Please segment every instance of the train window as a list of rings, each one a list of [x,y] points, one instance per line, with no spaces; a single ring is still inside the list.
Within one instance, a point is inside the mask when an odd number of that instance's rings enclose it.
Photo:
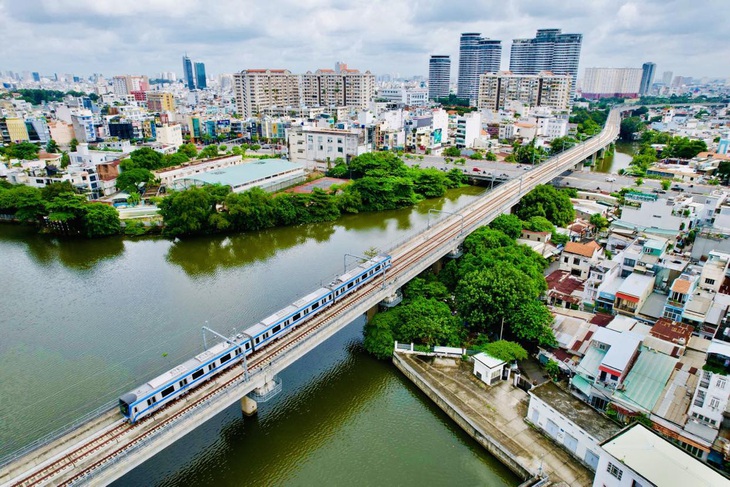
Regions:
[[[147,400],[148,407],[156,403],[157,401],[156,397],[154,396],[153,396]]]
[[[319,306],[319,302],[316,302],[312,304],[311,309],[314,310],[318,308]]]
[[[272,332],[275,333],[279,332],[281,329],[281,325],[277,325],[277,326],[273,328]]]
[[[192,375],[192,379],[195,380],[201,377],[204,373],[204,369],[201,368],[193,373]]]
[[[236,352],[235,355],[237,356],[241,354],[242,352],[242,351],[239,347],[237,350],[236,348]]]
[[[222,357],[221,356],[220,363],[222,364],[226,362],[231,358],[231,353],[227,354]]]
[[[379,265],[375,267],[375,271],[379,271],[381,267],[380,265]]]
[[[186,378],[182,380],[179,383],[179,385],[181,388],[185,386],[186,384],[187,386],[187,380]]]
[[[251,348],[251,346],[250,342],[246,342],[245,347],[246,351],[247,350]]]
[[[164,389],[161,393],[161,395],[163,398],[173,393],[175,389],[174,386],[174,385]]]
[[[300,319],[301,317],[301,313],[298,313],[296,314],[292,317],[294,321],[296,321]]]
[[[258,344],[260,341],[260,337],[256,337],[254,341],[255,344]]]
[[[349,289],[354,285],[354,282],[350,282],[347,286],[348,290]]]
[[[212,363],[208,365],[208,370],[211,371],[215,368],[215,362]]]

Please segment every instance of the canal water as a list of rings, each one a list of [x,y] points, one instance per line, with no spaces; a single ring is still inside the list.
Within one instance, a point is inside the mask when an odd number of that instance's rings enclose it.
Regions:
[[[427,226],[430,209],[453,212],[482,195],[482,188],[464,188],[411,209],[374,214],[351,215],[334,222],[271,230],[228,237],[204,237],[172,241],[156,238],[139,239],[65,240],[35,234],[33,229],[0,224],[0,274],[4,283],[0,309],[0,455],[4,455],[104,404],[202,350],[201,326],[206,325],[224,334],[251,324],[281,308],[343,271],[345,254],[360,254],[373,247],[384,251]],[[361,349],[363,320],[358,320],[281,374],[285,391],[262,406],[257,417],[243,419],[236,404],[120,480],[115,485],[340,485],[455,483],[466,485],[516,485],[519,481],[453,424],[389,364],[374,360]]]
[[[617,174],[620,169],[625,169],[629,167],[629,165],[638,146],[636,143],[626,142],[620,142],[620,141],[615,144],[615,149],[614,154],[606,157],[602,160],[597,162],[591,169],[593,172]]]

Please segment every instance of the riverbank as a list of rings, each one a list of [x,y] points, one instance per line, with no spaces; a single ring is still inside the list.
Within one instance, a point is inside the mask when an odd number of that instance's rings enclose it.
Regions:
[[[528,484],[529,479],[546,475],[551,483],[574,486],[591,486],[593,473],[573,460],[567,452],[528,425],[524,420],[527,412],[529,397],[525,392],[504,381],[489,387],[477,380],[471,371],[471,364],[457,359],[440,359],[436,362],[431,358],[395,352],[392,363],[405,375],[465,431],[522,479]]]

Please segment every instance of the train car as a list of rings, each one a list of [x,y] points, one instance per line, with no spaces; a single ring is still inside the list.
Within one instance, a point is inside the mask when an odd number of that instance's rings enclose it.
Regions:
[[[273,341],[292,330],[341,298],[383,273],[391,266],[391,258],[387,255],[378,255],[337,278],[326,287],[320,288],[257,323],[231,339],[235,344],[224,342],[216,345],[178,366],[151,380],[134,390],[119,397],[119,407],[122,414],[129,422],[134,423],[207,379],[239,362],[243,354],[247,355],[265,347]]]
[[[242,351],[250,349],[250,340],[240,333],[236,338],[242,342],[240,345],[232,345],[227,342],[222,342],[199,354],[174,368],[147,382],[136,389],[125,394],[119,398],[119,405],[121,413],[130,423],[134,423],[184,393],[195,387],[201,382],[230,367],[241,359]]]
[[[382,273],[391,266],[391,259],[389,255],[379,255],[359,265],[348,272],[341,275],[331,282],[328,286],[332,291],[334,300],[340,299],[346,294],[353,292],[365,283],[371,280],[376,276]]]
[[[251,337],[254,350],[265,346],[272,341],[294,329],[297,325],[305,321],[326,307],[332,304],[333,300],[331,290],[327,288],[321,288],[301,298],[285,308],[270,316],[253,326],[245,330],[245,334]]]

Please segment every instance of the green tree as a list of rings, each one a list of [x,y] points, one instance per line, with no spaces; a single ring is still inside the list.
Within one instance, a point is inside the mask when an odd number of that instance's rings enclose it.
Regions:
[[[143,147],[130,153],[130,157],[135,167],[146,169],[150,171],[164,167],[164,162],[162,154],[148,147]]]
[[[546,218],[555,225],[562,227],[573,221],[575,214],[573,206],[568,195],[564,192],[560,191],[549,185],[539,185],[522,198],[516,208],[514,213],[522,220],[528,220],[533,216],[541,216]]]
[[[445,193],[447,188],[448,182],[447,176],[443,172],[432,168],[427,169],[413,169],[411,172],[411,176],[414,183],[414,192],[422,195],[427,198],[442,197]]]
[[[149,183],[155,180],[155,175],[150,171],[143,168],[133,168],[131,169],[125,170],[118,175],[116,182],[116,186],[119,191],[125,191],[129,192],[138,191],[140,183]]]
[[[139,193],[135,191],[130,194],[127,198],[127,204],[131,206],[135,206],[139,204],[141,200],[141,197]]]
[[[163,233],[168,236],[178,236],[191,235],[210,232],[211,228],[208,221],[215,212],[215,198],[207,191],[202,188],[195,187],[179,192],[173,192],[161,201],[159,208],[165,225]]]
[[[469,158],[473,160],[483,160],[484,158],[480,152],[478,152],[474,151],[473,153],[469,155]]]
[[[451,146],[453,147],[448,147],[446,148],[442,151],[442,155],[446,157],[460,157],[461,155],[461,151],[459,148],[455,147]]]
[[[72,138],[69,144],[69,151],[72,152],[76,152],[79,143],[78,140],[76,138]]]
[[[495,358],[509,362],[523,360],[527,359],[528,355],[527,351],[518,343],[504,340],[499,340],[497,341],[477,346],[478,349]]]
[[[599,213],[597,213],[592,215],[590,219],[590,223],[595,226],[597,231],[601,231],[608,228],[609,223],[607,219]]]
[[[87,202],[84,197],[70,192],[58,194],[52,201],[46,203],[46,207],[48,212],[48,218],[52,221],[66,223],[72,230],[81,231],[83,226],[82,220],[86,213],[86,208]]]
[[[488,161],[497,161],[497,157],[493,152],[489,151],[488,151],[485,155],[484,159]]]
[[[644,129],[645,125],[639,116],[633,116],[623,119],[620,124],[620,139],[627,141],[634,141],[634,134],[640,132]]]
[[[559,376],[560,370],[559,364],[555,361],[553,360],[549,360],[545,367],[545,369],[549,376],[556,382]]]
[[[570,136],[564,136],[562,137],[558,137],[554,139],[550,142],[550,151],[551,155],[556,155],[575,146],[578,142],[576,139]]]
[[[719,163],[717,171],[724,181],[727,181],[730,176],[730,161],[724,160]]]
[[[59,147],[55,140],[51,139],[50,139],[46,145],[46,152],[49,153],[56,153],[59,151]]]
[[[219,150],[217,145],[208,145],[201,150],[198,154],[197,159],[202,159],[213,158],[218,156]]]
[[[178,166],[182,164],[190,161],[190,159],[186,154],[181,152],[179,152],[172,154],[168,154],[162,157],[164,161],[163,163],[164,167]]]
[[[666,191],[667,189],[668,191],[671,186],[671,180],[666,179],[662,179],[660,184],[661,184],[662,189]]]
[[[465,275],[457,287],[455,294],[459,313],[472,329],[483,332],[490,330],[499,330],[502,318],[508,322],[516,315],[523,304],[536,300],[541,293],[541,289],[523,272],[502,261],[495,261],[492,266],[472,271]]]
[[[75,193],[75,189],[71,182],[67,181],[61,182],[55,182],[51,184],[47,185],[40,190],[42,197],[45,201],[51,201],[62,193]]]
[[[22,160],[33,160],[38,158],[38,154],[40,149],[39,146],[30,142],[23,142],[15,144],[10,144],[6,151],[6,155],[10,155],[10,158],[14,158]]]
[[[422,297],[417,297],[403,307],[400,314],[400,318],[393,329],[393,334],[398,341],[407,342],[417,342],[428,346],[439,345],[455,346],[460,344],[460,339],[457,321],[446,304],[438,300]]]
[[[399,321],[400,315],[400,310],[395,309],[376,314],[366,325],[364,329],[364,336],[363,345],[365,349],[379,359],[386,359],[392,357],[395,340],[392,330],[394,325]]]
[[[60,165],[62,169],[63,169],[67,168],[70,163],[70,157],[67,151],[63,151],[62,154]]]
[[[197,155],[198,151],[195,145],[191,143],[185,143],[180,146],[177,150],[177,152],[183,154],[189,158],[187,159],[194,159]]]
[[[539,216],[533,216],[523,223],[525,229],[530,231],[539,232],[547,232],[551,233],[555,231],[555,226],[546,218]]]
[[[510,334],[523,342],[531,342],[536,343],[542,346],[554,346],[556,342],[551,326],[553,321],[553,317],[546,305],[537,299],[533,299],[521,303],[514,314],[513,314],[505,321],[509,324]]]
[[[47,213],[41,191],[37,188],[23,185],[16,185],[9,188],[0,189],[0,213],[8,214],[12,214],[21,221],[35,221]]]
[[[501,214],[490,223],[489,227],[502,232],[511,238],[515,239],[521,237],[522,227],[522,221],[516,216],[512,214]]]
[[[644,182],[642,178],[636,178],[635,183],[636,186],[638,187],[644,184],[642,183]]]
[[[119,214],[117,210],[111,206],[101,203],[87,203],[84,208],[85,212],[82,218],[84,233],[90,238],[117,235],[121,232],[121,228]]]

